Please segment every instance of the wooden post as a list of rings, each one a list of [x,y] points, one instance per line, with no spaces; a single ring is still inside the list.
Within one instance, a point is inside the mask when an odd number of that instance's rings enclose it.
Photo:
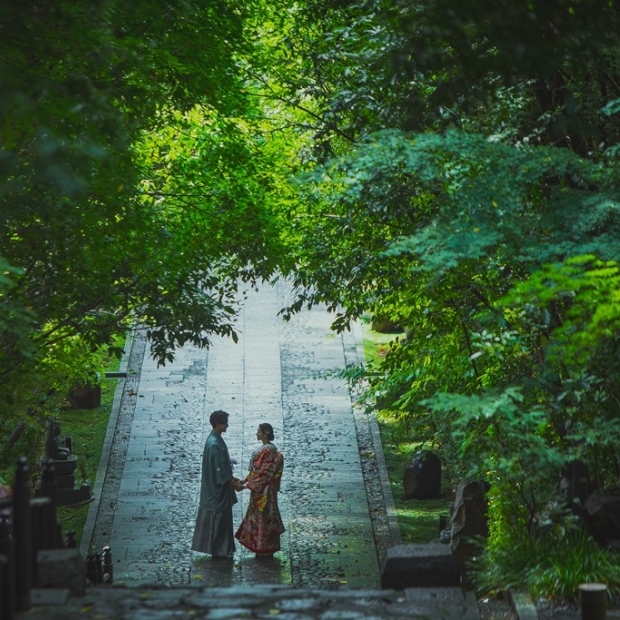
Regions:
[[[99,583],[98,578],[98,574],[97,565],[98,559],[97,554],[93,553],[88,553],[86,560],[86,568],[88,581],[90,582],[90,585],[95,586]]]
[[[13,606],[12,609],[14,610],[14,591],[12,592],[8,590],[9,572],[9,561],[6,555],[0,554],[0,617],[5,618],[5,616],[10,620],[14,619],[14,612],[11,616],[11,605],[9,599],[12,593]]]
[[[2,568],[5,570],[0,570],[0,618],[8,620],[14,620],[16,609],[15,559],[15,543],[12,523],[9,516],[0,514],[0,555],[5,558]]]
[[[607,615],[607,588],[605,584],[601,583],[584,583],[579,585],[579,596],[581,611],[581,620],[605,620]]]
[[[51,500],[47,497],[35,497],[30,501],[31,509],[31,526],[32,540],[33,584],[37,584],[36,577],[36,560],[38,551],[52,548],[52,542],[49,538],[49,528],[45,527],[50,509]]]
[[[13,516],[15,543],[16,607],[17,611],[28,610],[31,606],[32,572],[32,539],[29,470],[26,459],[23,457],[18,460],[16,470],[13,488]]]

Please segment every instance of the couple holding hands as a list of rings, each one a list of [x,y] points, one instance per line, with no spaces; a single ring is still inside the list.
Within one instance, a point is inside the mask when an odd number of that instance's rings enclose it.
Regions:
[[[263,444],[252,454],[246,479],[234,478],[228,448],[221,435],[228,429],[228,413],[222,410],[211,413],[210,420],[212,430],[205,443],[202,460],[202,474],[199,507],[191,550],[210,554],[214,559],[231,558],[235,550],[234,538],[259,557],[272,557],[274,553],[280,550],[280,536],[285,530],[278,506],[277,499],[284,462],[283,456],[272,442],[274,438],[273,427],[267,423],[259,424],[256,437]],[[237,532],[233,535],[232,507],[237,501],[236,492],[250,489],[250,498],[246,514]]]

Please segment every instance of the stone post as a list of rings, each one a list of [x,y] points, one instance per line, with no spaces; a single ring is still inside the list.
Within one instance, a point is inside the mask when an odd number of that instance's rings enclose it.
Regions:
[[[26,459],[23,457],[18,459],[13,488],[13,507],[15,546],[16,603],[16,609],[19,611],[31,609],[32,572],[32,538],[29,471]]]
[[[113,566],[110,547],[106,544],[103,548],[101,561],[102,565],[102,579],[103,583],[108,585],[112,585],[113,581]]]

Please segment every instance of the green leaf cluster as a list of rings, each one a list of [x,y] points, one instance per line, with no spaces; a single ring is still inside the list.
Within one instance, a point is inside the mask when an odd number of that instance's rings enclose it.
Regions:
[[[423,443],[440,451],[452,479],[485,478],[494,488],[488,556],[500,569],[513,545],[526,559],[550,506],[564,501],[555,489],[564,463],[578,457],[587,463],[597,487],[617,485],[620,468],[614,447],[620,439],[618,346],[619,172],[616,155],[620,136],[617,111],[620,48],[617,42],[618,16],[616,2],[587,5],[561,0],[520,3],[509,0],[406,2],[380,0],[344,2],[305,2],[297,13],[289,13],[289,33],[297,34],[297,77],[274,60],[279,95],[312,132],[300,185],[301,203],[289,205],[298,296],[287,311],[322,302],[334,313],[334,329],[346,330],[351,321],[365,316],[391,319],[403,332],[365,373],[370,398]],[[568,564],[562,587],[541,581],[538,592],[567,594],[576,583],[567,569],[578,556],[567,543],[553,561]],[[358,382],[363,373],[352,369],[349,375]],[[531,585],[522,570],[516,580]],[[605,563],[612,580],[615,568]]]
[[[172,359],[176,348],[188,342],[206,346],[212,333],[234,336],[231,320],[237,282],[271,276],[275,263],[267,257],[279,239],[268,216],[272,190],[264,139],[241,117],[257,117],[248,97],[240,60],[254,45],[247,27],[257,5],[195,0],[162,4],[151,0],[129,3],[107,0],[87,4],[36,0],[26,12],[20,2],[8,1],[0,10],[0,173],[0,405],[3,411],[0,439],[2,457],[38,444],[31,439],[44,430],[44,418],[62,407],[69,389],[99,368],[101,356],[122,354],[117,338],[135,325],[148,328],[152,354],[162,363]]]

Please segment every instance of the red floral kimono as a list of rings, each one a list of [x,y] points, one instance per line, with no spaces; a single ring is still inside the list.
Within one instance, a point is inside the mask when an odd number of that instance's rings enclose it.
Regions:
[[[283,456],[272,443],[267,443],[253,453],[250,464],[246,487],[251,491],[249,503],[245,516],[235,535],[239,542],[251,551],[258,554],[272,554],[280,550],[280,536],[285,530],[277,502],[277,492],[279,491],[284,461]]]

